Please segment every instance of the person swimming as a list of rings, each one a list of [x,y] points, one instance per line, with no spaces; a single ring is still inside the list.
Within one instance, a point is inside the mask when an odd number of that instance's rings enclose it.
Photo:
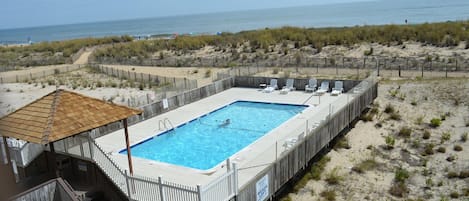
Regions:
[[[218,126],[223,127],[224,127],[230,124],[231,123],[230,119],[226,119],[223,123]]]

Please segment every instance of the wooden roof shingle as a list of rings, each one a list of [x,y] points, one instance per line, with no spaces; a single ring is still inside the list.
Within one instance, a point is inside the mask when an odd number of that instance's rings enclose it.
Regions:
[[[23,140],[34,143],[45,144],[56,141],[114,122],[125,119],[131,116],[141,114],[141,110],[134,109],[106,102],[105,101],[89,97],[73,92],[58,89],[4,117],[0,118],[0,135]]]

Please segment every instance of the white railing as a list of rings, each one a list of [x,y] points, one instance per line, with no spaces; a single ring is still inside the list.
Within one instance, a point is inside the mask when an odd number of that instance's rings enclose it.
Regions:
[[[229,200],[236,195],[238,187],[237,176],[237,165],[232,163],[232,168],[227,172],[218,178],[202,188],[201,199],[203,201],[225,201]]]
[[[126,176],[124,172],[120,167],[116,165],[114,161],[106,154],[105,153],[102,149],[94,140],[90,139],[91,150],[92,152],[91,157],[92,159],[103,171],[113,182],[120,190],[126,194],[128,194],[127,181]]]
[[[29,165],[32,161],[44,151],[44,147],[42,145],[33,143],[27,143],[20,147],[8,147],[10,154],[11,159],[16,161],[17,165],[21,167],[25,167]]]

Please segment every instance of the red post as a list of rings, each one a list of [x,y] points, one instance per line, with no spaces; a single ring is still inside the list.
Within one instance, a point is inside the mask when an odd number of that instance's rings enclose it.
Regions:
[[[127,119],[124,119],[123,121],[125,133],[126,144],[127,152],[128,162],[130,175],[133,175],[133,169],[131,157],[131,152],[129,138],[128,134],[128,130]]]

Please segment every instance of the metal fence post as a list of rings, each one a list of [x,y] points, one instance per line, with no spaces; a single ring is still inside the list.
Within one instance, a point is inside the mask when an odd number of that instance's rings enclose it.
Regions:
[[[127,170],[125,170],[125,174],[124,177],[125,175],[126,184],[128,195],[129,200],[131,200],[131,193],[129,179]]]
[[[236,197],[238,194],[238,168],[236,163],[233,163],[233,171],[234,183],[233,188],[234,186],[234,193]]]
[[[198,199],[199,201],[203,201],[202,196],[203,198],[202,194],[202,190],[200,185],[197,185],[197,191]]]
[[[159,189],[161,201],[165,201],[164,191],[163,187],[162,176],[159,176],[158,179]]]
[[[88,137],[88,143],[90,151],[90,157],[92,160],[93,162],[94,160],[94,156],[93,152],[92,141],[91,132],[96,132],[94,131],[90,131]]]

